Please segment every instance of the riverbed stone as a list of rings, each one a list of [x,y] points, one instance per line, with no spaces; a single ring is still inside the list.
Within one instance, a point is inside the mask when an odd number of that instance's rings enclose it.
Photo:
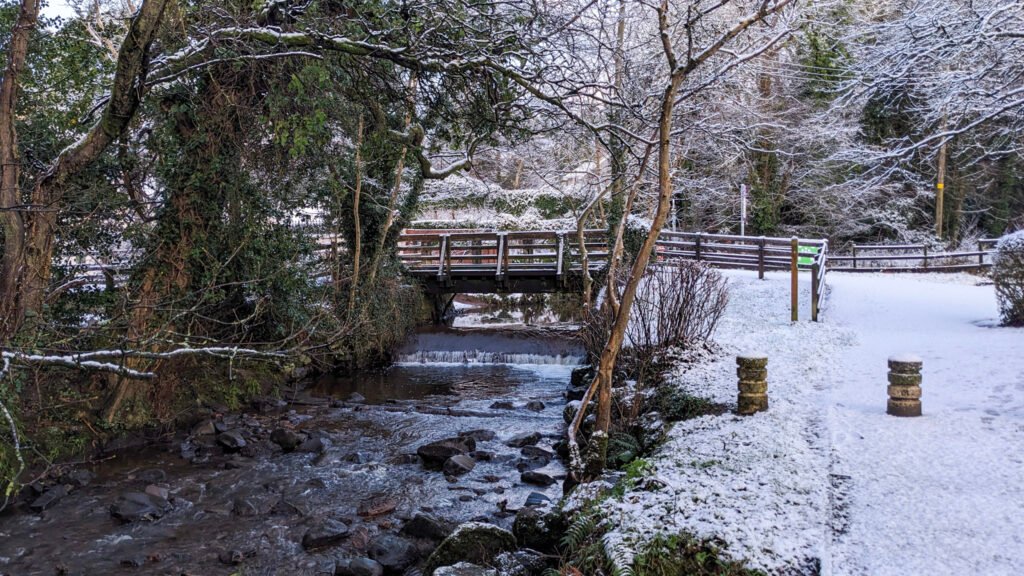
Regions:
[[[169,500],[170,496],[169,489],[165,487],[159,486],[154,484],[146,485],[145,493],[156,497],[165,500]]]
[[[325,450],[325,444],[323,440],[320,436],[314,435],[304,440],[296,447],[295,451],[302,453],[322,454]]]
[[[473,438],[476,442],[484,442],[494,440],[497,435],[496,431],[484,429],[473,429],[475,430],[464,431],[459,433],[459,437]]]
[[[281,447],[282,450],[287,453],[293,451],[302,443],[303,439],[302,435],[288,428],[277,428],[271,432],[270,440],[274,443]]]
[[[324,519],[316,521],[307,531],[302,538],[302,545],[305,550],[312,550],[326,547],[334,545],[340,542],[346,538],[349,532],[349,526],[342,522],[334,519]]]
[[[594,368],[588,365],[579,367],[573,370],[570,376],[570,386],[575,388],[588,386],[594,377],[595,373]]]
[[[431,576],[437,568],[454,565],[460,562],[489,565],[498,554],[516,549],[515,536],[510,532],[495,525],[479,522],[470,522],[461,525],[449,536],[441,544],[430,556],[424,568],[424,575]]]
[[[390,497],[386,495],[378,495],[361,502],[357,509],[357,515],[364,517],[372,517],[382,515],[393,511],[397,508],[398,502],[395,498]]]
[[[476,449],[476,441],[471,437],[454,437],[432,442],[419,447],[416,452],[422,460],[425,468],[436,470],[442,470],[446,461],[453,456],[461,454],[468,454]]]
[[[150,484],[154,484],[164,482],[167,480],[167,475],[164,470],[157,468],[151,468],[140,471],[133,476],[136,480]]]
[[[234,549],[224,550],[218,553],[218,560],[225,565],[237,565],[242,563],[246,555],[242,551]]]
[[[540,412],[544,410],[546,406],[542,401],[537,400],[533,400],[528,402],[524,407],[528,410],[536,412]]]
[[[503,553],[497,556],[494,563],[498,572],[502,576],[538,576],[544,573],[548,567],[547,562],[544,555],[536,551],[528,549],[522,549]]]
[[[271,512],[280,500],[280,495],[263,490],[252,490],[243,492],[235,496],[233,502],[233,510],[236,515],[243,517],[249,517],[260,516]]]
[[[557,481],[552,477],[545,473],[533,470],[522,472],[521,479],[524,483],[542,486],[549,486],[555,483]]]
[[[495,459],[496,455],[494,452],[490,451],[480,450],[476,450],[469,454],[474,460],[479,461],[491,461]]]
[[[413,518],[404,525],[399,535],[415,538],[440,542],[445,538],[450,535],[453,530],[452,526],[430,514],[424,513],[417,513]]]
[[[385,573],[390,574],[400,574],[406,568],[413,564],[419,557],[418,549],[410,540],[391,534],[383,534],[374,539],[370,544],[367,550],[369,557],[383,566]]]
[[[379,563],[369,558],[361,557],[348,559],[340,560],[335,564],[335,576],[382,576],[384,573],[384,567]]]
[[[509,401],[496,401],[490,405],[490,408],[496,410],[514,410],[514,404]]]
[[[36,512],[41,512],[51,508],[57,504],[60,500],[66,496],[68,492],[64,485],[58,484],[47,489],[37,498],[30,504],[30,509]]]
[[[216,441],[227,451],[231,452],[238,451],[247,445],[247,443],[241,431],[237,429],[229,429],[217,435]]]
[[[446,475],[457,476],[465,474],[473,470],[475,466],[475,462],[470,456],[463,454],[457,454],[446,461],[443,466],[443,471]]]
[[[160,518],[170,510],[171,506],[168,501],[149,494],[138,492],[128,492],[120,496],[110,509],[111,515],[125,523],[147,520],[154,520]]]
[[[483,567],[473,564],[465,562],[461,562],[454,565],[437,568],[434,572],[434,576],[497,576],[497,571],[493,569]]]
[[[90,484],[95,476],[93,473],[87,470],[78,468],[70,471],[61,478],[61,483],[70,485],[74,487],[84,487]]]
[[[541,434],[538,432],[533,432],[529,433],[525,433],[514,436],[507,441],[506,445],[517,448],[521,448],[525,446],[537,444],[541,438]]]
[[[545,464],[551,461],[554,457],[554,453],[540,447],[531,445],[529,446],[525,446],[521,449],[521,453],[524,458],[534,461],[540,461]]]
[[[520,547],[528,548],[544,552],[554,552],[561,538],[564,527],[560,515],[549,507],[541,507],[528,506],[518,510],[512,527],[512,531]]]

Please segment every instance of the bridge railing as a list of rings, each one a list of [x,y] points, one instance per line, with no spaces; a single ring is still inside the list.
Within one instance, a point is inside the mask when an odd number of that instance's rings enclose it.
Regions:
[[[492,274],[499,279],[510,274],[521,276],[561,274],[582,271],[582,258],[576,234],[571,232],[543,231],[516,232],[450,231],[431,232],[407,230],[398,239],[398,256],[403,265],[412,273],[436,275],[441,278],[459,274]],[[589,230],[584,232],[584,242],[587,252],[588,267],[593,270],[602,267],[607,260],[608,252],[604,230]]]

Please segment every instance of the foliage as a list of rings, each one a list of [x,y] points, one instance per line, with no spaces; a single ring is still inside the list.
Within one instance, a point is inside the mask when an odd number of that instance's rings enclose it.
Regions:
[[[998,243],[991,273],[995,286],[998,303],[1003,324],[1009,326],[1024,326],[1024,230],[1002,237]]]
[[[633,573],[637,576],[675,576],[679,575],[708,576],[754,576],[763,573],[746,568],[740,563],[722,559],[719,550],[711,544],[688,535],[669,535],[659,534],[644,545],[634,558],[633,565]]]

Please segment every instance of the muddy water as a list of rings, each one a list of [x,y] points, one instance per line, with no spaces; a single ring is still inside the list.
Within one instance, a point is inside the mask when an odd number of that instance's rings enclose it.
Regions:
[[[227,418],[221,426],[245,430],[258,453],[251,457],[223,453],[210,436],[181,438],[168,448],[118,458],[92,470],[97,475],[87,486],[75,488],[50,509],[36,514],[23,506],[0,515],[0,575],[103,574],[330,574],[336,559],[361,554],[376,536],[395,532],[416,513],[425,511],[454,522],[480,520],[507,526],[532,491],[556,498],[561,494],[558,483],[547,488],[522,484],[518,467],[536,469],[522,462],[520,450],[504,444],[511,436],[536,431],[544,435],[539,445],[550,449],[562,431],[563,392],[577,352],[562,337],[506,338],[492,332],[468,339],[463,334],[422,335],[409,355],[414,360],[379,374],[323,379],[296,402],[272,411]],[[477,450],[494,453],[491,460],[479,459],[474,470],[456,479],[425,470],[414,453],[419,445],[480,428],[497,433],[495,440],[478,442]],[[152,485],[168,488],[173,509],[160,519],[123,524],[111,517],[110,507],[124,492],[141,491]],[[351,528],[341,545],[310,553],[300,543],[308,528],[324,518],[341,520]],[[325,449],[320,453],[283,453],[267,440],[270,430],[285,425],[322,439]],[[373,517],[359,516],[359,506],[376,498],[395,510]],[[240,566],[228,566],[218,557],[231,550],[246,557]],[[479,359],[527,359],[532,365],[481,363]],[[557,459],[542,469],[556,478],[565,472]],[[460,351],[467,362],[440,364],[434,360],[459,358]],[[544,402],[540,412],[524,408],[528,401]],[[510,402],[513,408],[491,408],[495,402]]]

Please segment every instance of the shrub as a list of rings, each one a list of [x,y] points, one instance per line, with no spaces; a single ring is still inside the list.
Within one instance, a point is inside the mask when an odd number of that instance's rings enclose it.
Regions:
[[[1003,324],[1009,326],[1024,326],[1024,230],[1002,237],[997,245],[992,272],[992,278],[995,284],[997,299]]]

